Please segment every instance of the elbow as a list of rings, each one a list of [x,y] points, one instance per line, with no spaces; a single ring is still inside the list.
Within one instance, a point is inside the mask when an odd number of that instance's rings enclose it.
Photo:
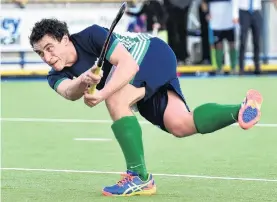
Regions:
[[[68,99],[68,100],[72,101],[76,101],[80,98],[73,97],[70,97],[66,99]]]
[[[131,69],[130,72],[131,70],[130,74],[130,76],[131,74],[133,78],[137,73],[139,70],[139,65],[135,63],[135,64],[132,65],[133,68],[129,68]]]
[[[72,101],[76,101],[80,99],[83,95],[84,94],[79,94],[77,95],[72,95],[67,97],[68,100]]]
[[[79,96],[71,94],[67,91],[66,90],[64,97],[65,98],[70,101],[76,101],[80,99],[82,97],[80,96]]]
[[[139,70],[139,66],[133,58],[129,61],[129,65],[127,66],[132,66],[133,67],[132,70],[135,75]]]
[[[64,96],[63,96],[66,100],[73,101],[79,100],[75,97],[66,95]]]
[[[139,71],[139,67],[138,64],[135,64],[134,72],[135,74]]]

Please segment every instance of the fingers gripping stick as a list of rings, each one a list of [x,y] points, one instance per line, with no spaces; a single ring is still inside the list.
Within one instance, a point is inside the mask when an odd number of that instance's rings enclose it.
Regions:
[[[120,8],[118,13],[116,17],[112,23],[112,24],[109,30],[108,35],[103,46],[98,60],[97,61],[97,68],[92,70],[94,74],[95,74],[99,75],[101,71],[104,61],[105,58],[107,53],[107,50],[112,33],[115,27],[123,15],[126,9],[127,5],[127,4],[125,1]],[[89,94],[93,94],[95,92],[96,88],[96,83],[89,88]]]
[[[98,65],[97,68],[92,70],[92,73],[97,75],[101,75],[100,74],[102,67],[102,66],[99,67]],[[94,84],[90,87],[89,88],[89,94],[94,94],[94,93],[96,89],[96,84]]]

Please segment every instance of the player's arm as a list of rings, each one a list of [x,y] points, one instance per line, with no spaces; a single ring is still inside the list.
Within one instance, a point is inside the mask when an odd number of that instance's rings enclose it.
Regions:
[[[83,96],[83,92],[84,92],[87,86],[87,84],[82,82],[80,78],[80,77],[77,78],[72,80],[70,79],[66,79],[62,81],[61,82],[56,89],[56,92],[59,94],[63,97],[69,100],[74,101],[79,99]]]
[[[104,98],[106,98],[113,94],[115,92],[120,89],[131,81],[138,71],[139,67],[134,59],[131,55],[121,43],[117,43],[117,44],[112,53],[109,59],[110,63],[116,66],[115,70],[113,73],[113,75],[110,80],[101,91]]]
[[[74,101],[79,99],[83,96],[84,92],[88,86],[88,85],[97,84],[99,83],[102,76],[102,72],[100,75],[96,75],[92,73],[91,69],[89,69],[78,77],[74,79],[70,79],[66,77],[63,77],[59,78],[55,75],[49,76],[49,83],[52,88],[59,94],[63,97],[68,100]]]
[[[107,60],[116,67],[110,80],[101,91],[102,95],[105,99],[131,81],[139,69],[138,65],[131,55],[115,36],[116,35],[112,35],[108,48],[106,59]],[[97,25],[93,25],[90,29],[90,35],[91,33],[90,41],[91,47],[96,53],[100,54],[102,48],[106,38],[108,34],[107,30]]]

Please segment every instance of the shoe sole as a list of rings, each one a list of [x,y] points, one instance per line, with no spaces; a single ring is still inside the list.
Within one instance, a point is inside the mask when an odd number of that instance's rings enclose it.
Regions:
[[[246,104],[244,104],[239,111],[238,122],[241,128],[246,130],[249,129],[255,125],[260,119],[261,115],[261,111],[260,111],[263,100],[263,98],[261,94],[256,90],[251,89],[251,90],[248,91],[246,97]]]
[[[148,196],[153,195],[155,194],[157,189],[155,185],[150,189],[146,189],[142,191],[135,192],[128,194],[116,195],[118,194],[112,194],[108,192],[102,191],[102,194],[105,196],[121,197],[136,196]]]

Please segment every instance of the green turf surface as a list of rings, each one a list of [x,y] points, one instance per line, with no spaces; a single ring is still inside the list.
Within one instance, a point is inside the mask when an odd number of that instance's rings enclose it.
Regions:
[[[189,104],[192,109],[202,103],[211,102],[234,104],[241,102],[248,88],[254,88],[260,90],[264,97],[264,104],[262,110],[263,115],[260,123],[269,124],[275,124],[275,127],[256,127],[248,131],[243,131],[235,125],[207,135],[197,135],[182,139],[175,138],[151,125],[142,125],[147,165],[149,172],[163,174],[182,174],[227,177],[277,179],[277,118],[275,117],[277,97],[276,92],[277,81],[276,77],[261,77],[257,78],[185,79],[181,80],[182,88]],[[101,196],[101,190],[103,186],[115,183],[119,178],[119,174],[105,174],[85,173],[2,170],[1,176],[2,184],[2,201],[12,202],[31,201],[55,201],[98,201],[151,201],[155,202],[166,201],[210,201],[214,202],[231,201],[249,201],[277,201],[277,181],[251,181],[160,176],[155,176],[158,189],[157,195],[149,197],[109,198]],[[2,140],[2,168],[27,168],[87,171],[103,171],[120,172],[125,170],[124,160],[119,147],[112,134],[109,123],[75,123],[31,122],[17,122],[1,121]],[[65,101],[51,90],[46,82],[1,82],[2,109],[1,113],[3,118],[29,118],[110,120],[109,116],[103,104],[93,109],[86,107],[81,100],[76,102]],[[108,138],[113,140],[104,142],[88,141],[77,141],[73,138]]]

